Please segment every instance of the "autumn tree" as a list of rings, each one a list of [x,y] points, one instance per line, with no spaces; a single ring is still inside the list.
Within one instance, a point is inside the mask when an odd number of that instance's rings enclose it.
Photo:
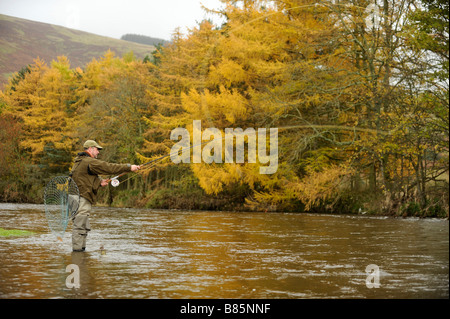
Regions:
[[[10,196],[11,200],[33,200],[42,196],[42,186],[50,176],[68,172],[72,161],[71,154],[74,145],[73,138],[75,113],[74,104],[76,98],[74,93],[79,79],[77,75],[77,70],[72,70],[66,57],[62,56],[48,65],[42,60],[38,58],[30,65],[12,77],[0,95],[2,108],[1,113],[2,120],[9,119],[8,125],[2,126],[2,131],[7,130],[8,137],[4,140],[12,143],[8,148],[11,152],[5,159],[5,168],[7,176],[1,179],[9,181],[4,194],[13,194],[7,189],[14,189],[14,196]]]
[[[8,114],[0,114],[0,191],[2,194],[0,200],[5,201],[16,201],[20,199],[22,190],[21,186],[22,186],[25,179],[25,166],[27,163],[24,159],[25,157],[19,146],[21,138],[21,126],[14,117]]]
[[[77,133],[79,141],[83,141],[87,139],[97,139],[107,146],[103,155],[105,160],[120,162],[136,162],[136,154],[143,142],[143,135],[145,128],[143,117],[149,111],[145,100],[146,92],[146,70],[142,63],[131,57],[127,61],[127,57],[119,58],[109,52],[99,61],[92,61],[86,68],[83,79],[90,90],[85,91],[86,103],[79,108],[78,113],[79,120]]]
[[[6,106],[4,113],[13,116],[21,123],[22,131],[20,146],[28,152],[32,162],[36,165],[44,163],[49,165],[49,170],[55,169],[60,170],[65,167],[67,169],[70,163],[70,153],[72,149],[73,116],[74,112],[72,108],[73,94],[77,79],[66,57],[59,57],[57,61],[52,61],[51,66],[47,66],[44,61],[37,59],[29,68],[29,72],[25,73],[21,82],[11,81],[2,93],[2,100]],[[44,159],[48,156],[57,156],[59,160],[49,161]]]
[[[410,178],[407,185],[416,193],[419,201],[424,209],[433,209],[436,203],[446,208],[448,215],[448,171],[449,111],[449,92],[448,87],[449,65],[449,6],[448,2],[437,0],[427,0],[421,2],[407,17],[407,24],[403,31],[403,35],[407,40],[410,50],[417,58],[405,68],[408,79],[410,96],[414,97],[413,102],[412,114],[403,119],[406,140],[403,145],[408,147],[411,164],[414,178]]]

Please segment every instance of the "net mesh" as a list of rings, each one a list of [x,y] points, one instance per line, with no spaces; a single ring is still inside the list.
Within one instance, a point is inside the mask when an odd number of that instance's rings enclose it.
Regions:
[[[59,176],[53,178],[47,185],[44,192],[45,215],[51,232],[54,233],[57,239],[61,241],[70,219],[74,216],[78,209],[80,197],[78,187],[71,177],[65,176]]]

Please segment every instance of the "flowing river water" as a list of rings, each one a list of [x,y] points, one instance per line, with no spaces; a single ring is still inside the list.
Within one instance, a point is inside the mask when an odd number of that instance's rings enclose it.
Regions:
[[[61,243],[48,229],[43,205],[13,204],[0,204],[0,228],[34,231],[34,235],[15,237],[0,237],[0,298],[227,298],[402,298],[449,298],[449,220],[431,219],[399,219],[383,217],[282,213],[249,213],[153,210],[95,207],[91,216],[92,230],[88,236],[86,253],[71,252],[71,222]],[[80,288],[67,288],[66,279],[71,273],[66,271],[66,266],[76,264],[79,268]]]

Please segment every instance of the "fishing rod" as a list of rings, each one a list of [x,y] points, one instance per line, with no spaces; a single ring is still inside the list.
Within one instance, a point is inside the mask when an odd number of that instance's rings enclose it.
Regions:
[[[130,172],[125,172],[113,177],[106,180],[107,183],[111,182],[111,184],[113,187],[117,187],[120,183],[118,179],[120,177],[125,175]],[[142,168],[142,166],[146,166],[152,163],[156,162],[165,158],[173,154],[170,153],[145,163],[140,165]]]

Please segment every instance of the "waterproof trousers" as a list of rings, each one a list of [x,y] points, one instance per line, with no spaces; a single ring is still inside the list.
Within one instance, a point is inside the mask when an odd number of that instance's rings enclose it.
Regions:
[[[72,219],[73,224],[72,235],[72,245],[73,251],[84,251],[86,247],[86,241],[88,233],[91,229],[89,218],[89,214],[91,210],[92,206],[90,202],[86,199],[80,196],[80,203],[78,211],[76,215]]]

